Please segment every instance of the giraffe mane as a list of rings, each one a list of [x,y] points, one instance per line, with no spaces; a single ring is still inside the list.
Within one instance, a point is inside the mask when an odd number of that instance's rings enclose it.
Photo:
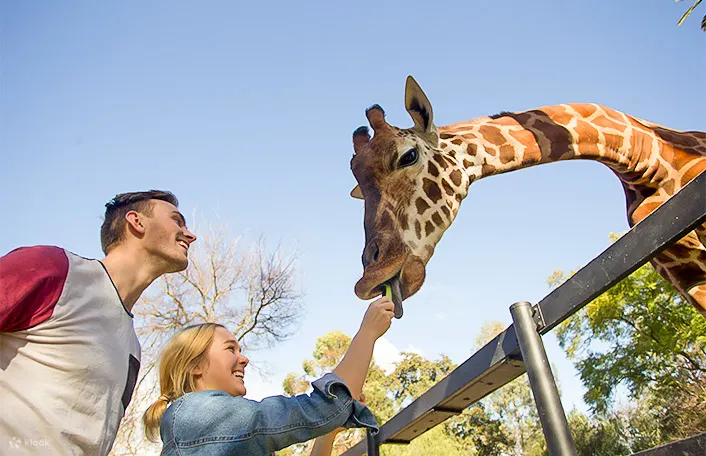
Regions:
[[[495,120],[501,117],[512,116],[515,114],[515,113],[507,111],[502,111],[497,114],[496,114],[489,116],[489,118]]]

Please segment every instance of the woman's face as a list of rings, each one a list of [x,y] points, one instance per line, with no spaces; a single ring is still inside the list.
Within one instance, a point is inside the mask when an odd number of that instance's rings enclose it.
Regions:
[[[233,396],[242,396],[246,394],[246,388],[244,382],[244,371],[249,361],[245,355],[241,354],[239,345],[232,334],[228,330],[217,326],[211,346],[208,351],[204,365],[198,368],[193,372],[197,377],[197,390],[222,390]]]

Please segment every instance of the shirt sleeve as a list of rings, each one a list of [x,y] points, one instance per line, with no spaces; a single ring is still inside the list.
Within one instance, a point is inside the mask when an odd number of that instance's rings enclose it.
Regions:
[[[0,332],[11,332],[24,330],[32,327],[49,319],[53,313],[54,308],[62,293],[68,272],[68,258],[63,249],[51,246],[34,246],[17,248],[0,258]]]
[[[210,436],[226,436],[233,441],[239,441],[250,450],[258,449],[257,454],[268,454],[296,443],[304,442],[328,433],[339,427],[367,427],[378,433],[378,425],[371,411],[361,403],[353,399],[345,382],[330,372],[312,383],[313,391],[308,395],[304,394],[291,397],[281,396],[268,397],[258,402],[239,397],[232,397],[226,393],[211,391],[209,397],[193,397],[192,406],[181,407],[175,417],[175,444],[189,446],[196,441],[208,441]]]

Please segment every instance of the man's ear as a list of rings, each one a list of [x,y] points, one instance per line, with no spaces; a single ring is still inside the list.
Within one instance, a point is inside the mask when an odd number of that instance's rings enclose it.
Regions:
[[[143,216],[138,212],[133,210],[128,212],[125,216],[125,218],[129,226],[135,231],[140,234],[144,234],[145,230],[144,226],[142,222]]]

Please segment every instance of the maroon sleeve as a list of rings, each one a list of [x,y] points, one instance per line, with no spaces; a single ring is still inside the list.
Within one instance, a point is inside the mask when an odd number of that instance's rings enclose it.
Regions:
[[[11,332],[27,329],[45,321],[51,317],[55,306],[62,293],[68,270],[68,258],[63,249],[51,246],[20,247],[0,258],[0,332]]]

